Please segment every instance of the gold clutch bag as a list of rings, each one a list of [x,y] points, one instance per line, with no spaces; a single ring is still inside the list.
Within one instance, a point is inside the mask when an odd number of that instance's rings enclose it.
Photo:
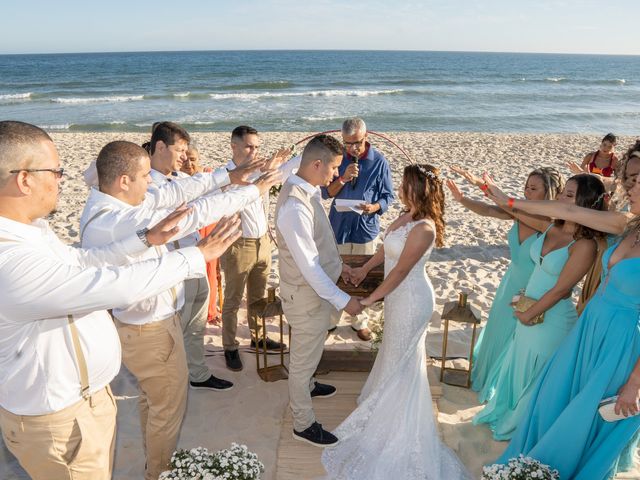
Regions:
[[[528,297],[523,294],[520,294],[517,300],[514,304],[515,311],[519,312],[523,312],[527,311],[530,307],[538,301],[532,298]],[[531,324],[532,325],[543,323],[544,319],[544,311],[536,316],[532,319]]]

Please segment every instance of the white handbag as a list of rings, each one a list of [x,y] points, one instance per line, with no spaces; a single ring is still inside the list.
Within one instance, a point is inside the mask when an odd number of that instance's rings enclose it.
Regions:
[[[606,398],[601,401],[598,408],[599,413],[604,420],[608,422],[613,422],[625,419],[640,414],[640,412],[634,414],[627,417],[625,417],[622,413],[618,414],[615,413],[615,405],[618,399],[618,395]]]

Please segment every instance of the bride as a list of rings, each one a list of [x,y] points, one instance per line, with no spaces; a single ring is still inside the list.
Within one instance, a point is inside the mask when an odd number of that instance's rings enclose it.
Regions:
[[[444,194],[437,168],[426,165],[408,165],[404,170],[400,198],[406,210],[386,231],[383,245],[365,265],[353,271],[351,279],[354,284],[359,284],[371,269],[384,261],[385,281],[361,304],[368,306],[384,297],[384,338],[371,373],[358,399],[358,407],[333,433],[341,440],[336,446],[323,450],[322,461],[329,478],[339,480],[387,480],[391,479],[414,480],[445,480],[472,479],[456,455],[439,440],[432,409],[432,401],[427,376],[425,342],[427,327],[434,308],[434,290],[424,268],[434,245],[442,247],[444,238]]]

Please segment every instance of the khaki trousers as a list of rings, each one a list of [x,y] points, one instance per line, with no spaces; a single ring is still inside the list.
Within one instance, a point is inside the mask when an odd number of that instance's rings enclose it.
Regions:
[[[128,369],[138,380],[140,392],[139,404],[143,443],[147,464],[145,479],[156,480],[161,472],[166,470],[176,446],[187,403],[187,390],[188,372],[179,315],[175,315],[167,319],[143,325],[132,325],[116,322],[123,350],[123,362]]]
[[[224,272],[225,287],[222,313],[223,335],[223,346],[225,350],[237,350],[239,344],[236,339],[237,325],[237,315],[246,287],[247,293],[247,306],[263,298],[271,265],[271,243],[267,234],[259,239],[240,238],[229,248],[221,258],[221,266]],[[256,314],[248,317],[249,328],[259,337],[261,329]]]
[[[376,253],[378,243],[376,239],[372,241],[364,244],[348,243],[338,245],[338,250],[341,255],[372,255]],[[350,315],[345,312],[344,314],[350,321],[353,327],[357,330],[367,328],[370,315],[370,310],[367,308],[359,314],[355,316]]]
[[[92,395],[91,399],[82,400],[62,410],[50,414],[31,416],[15,415],[0,408],[0,426],[5,444],[33,480],[107,480],[111,478],[115,443],[116,403],[108,386]]]
[[[205,363],[204,350],[204,337],[208,313],[210,293],[208,279],[204,277],[185,280],[184,285],[185,302],[180,314],[181,323],[190,381],[197,382],[205,381],[212,375]]]
[[[315,380],[313,376],[322,355],[328,329],[335,318],[339,317],[339,312],[328,302],[320,298],[310,286],[294,287],[281,280],[280,289],[284,313],[291,329],[290,361],[289,366],[289,377],[288,381],[290,402],[293,418],[294,430],[303,431],[316,421],[310,393],[314,386]]]

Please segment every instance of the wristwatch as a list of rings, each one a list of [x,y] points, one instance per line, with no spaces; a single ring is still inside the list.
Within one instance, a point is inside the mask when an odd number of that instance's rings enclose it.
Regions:
[[[136,234],[140,240],[145,246],[149,248],[152,247],[147,237],[147,234],[149,230],[148,228],[143,228],[143,229],[136,231]]]

